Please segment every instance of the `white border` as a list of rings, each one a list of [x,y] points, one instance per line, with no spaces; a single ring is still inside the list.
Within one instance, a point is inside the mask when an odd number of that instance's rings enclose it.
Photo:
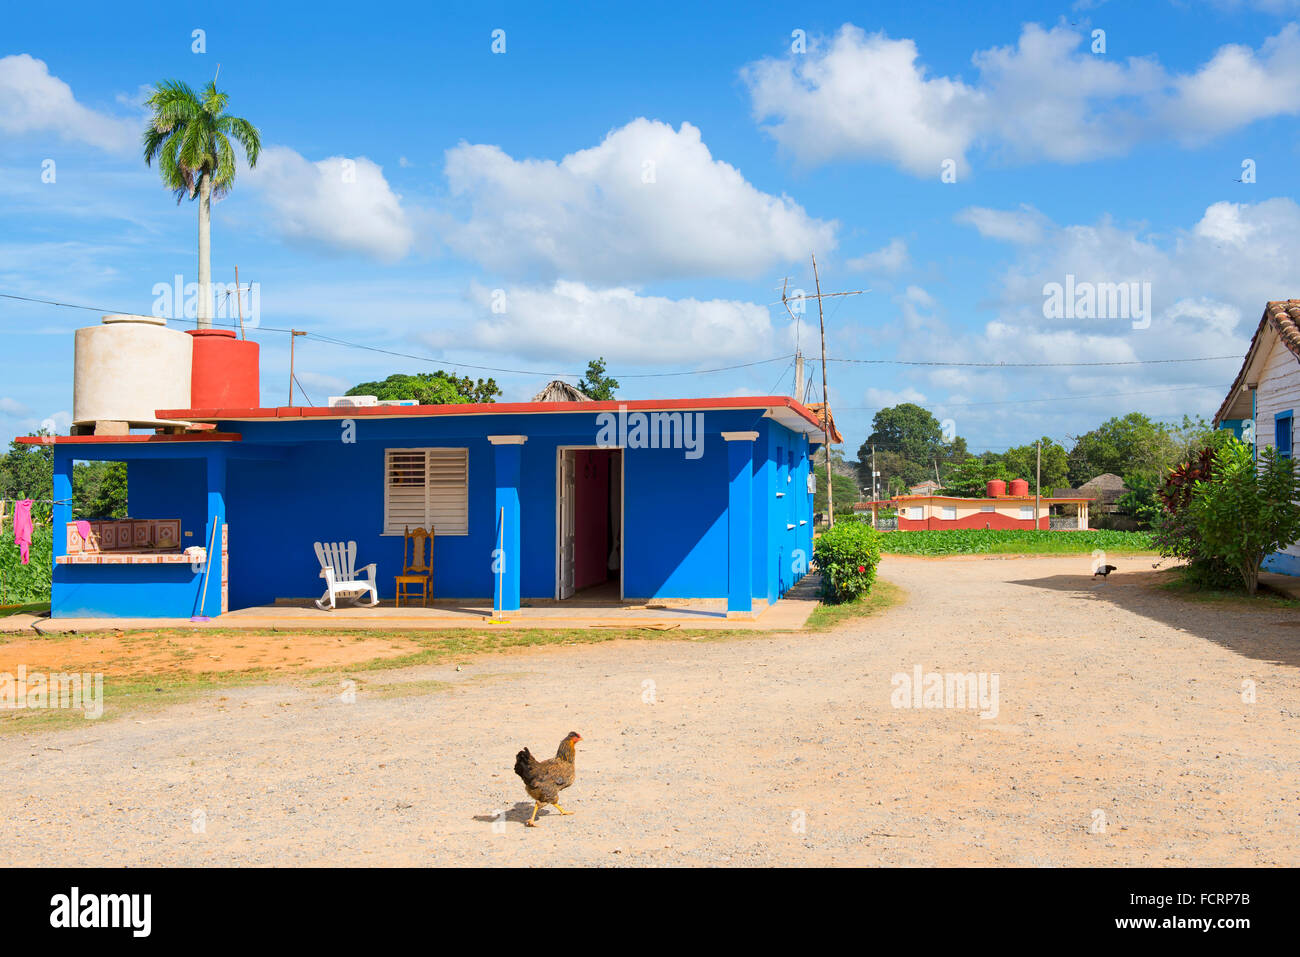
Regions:
[[[620,544],[619,557],[620,561],[619,600],[624,601],[625,550],[626,540],[626,496],[625,492],[627,456],[625,448],[607,445],[557,445],[556,450],[555,475],[555,578],[553,595],[555,600],[569,600],[560,598],[562,540],[561,517],[561,484],[563,479],[562,456],[566,450],[590,450],[617,451],[620,455]]]
[[[384,497],[380,537],[394,537],[403,536],[405,532],[387,532],[386,523],[389,506],[389,487],[387,481],[387,457],[389,452],[427,452],[433,450],[456,450],[465,452],[465,533],[438,533],[435,528],[433,537],[465,537],[469,536],[470,518],[470,456],[468,447],[452,446],[428,446],[411,448],[384,447],[381,466],[383,490]]]

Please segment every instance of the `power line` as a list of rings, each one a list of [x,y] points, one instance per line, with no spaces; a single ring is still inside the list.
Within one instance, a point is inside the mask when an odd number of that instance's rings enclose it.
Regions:
[[[1155,359],[1097,362],[973,362],[921,361],[886,359],[860,359],[827,357],[827,362],[838,362],[864,364],[947,367],[1016,368],[1079,367],[1098,367],[1188,363],[1215,361],[1230,359],[1240,361],[1241,355],[1229,355],[1191,358]]]
[[[787,374],[791,371],[791,367],[795,365],[793,357],[790,362],[785,366],[776,382],[769,391],[770,396],[780,394],[778,390]]]
[[[519,369],[495,367],[387,349],[313,332],[307,332],[310,339],[335,345],[441,365],[452,365],[480,371],[557,378],[570,378],[581,379],[585,373]],[[790,354],[767,359],[702,370],[683,370],[648,373],[610,373],[621,379],[669,377],[712,374],[753,367],[792,358]],[[131,314],[120,310],[0,293],[0,298],[83,310],[105,314]],[[260,325],[250,328],[252,332],[292,333],[292,329]],[[237,323],[213,321],[213,325],[235,328]]]
[[[826,361],[866,365],[892,365],[916,367],[997,368],[1011,369],[1020,368],[1115,367],[1167,364],[1194,363],[1240,359],[1239,355],[1188,358],[1146,359],[1098,362],[966,362],[931,360],[869,359],[827,357]],[[308,336],[316,341],[434,364],[454,365],[479,371],[559,378],[583,378],[581,373],[495,367],[387,349],[309,331]],[[683,370],[647,373],[612,373],[621,379],[670,377],[713,374],[758,366],[792,358],[790,354],[767,359],[701,370]],[[125,312],[108,308],[0,293],[0,298],[108,314]],[[260,325],[249,330],[253,332],[291,333],[291,329]],[[214,325],[235,328],[237,323],[213,321]]]
[[[1074,395],[1068,396],[1027,398],[959,403],[952,403],[937,401],[932,404],[941,409],[951,408],[998,405],[1066,401],[1080,399],[1122,397],[1209,389],[1216,388],[1211,385],[1200,385],[1151,390]],[[841,411],[881,411],[884,407],[844,407]]]

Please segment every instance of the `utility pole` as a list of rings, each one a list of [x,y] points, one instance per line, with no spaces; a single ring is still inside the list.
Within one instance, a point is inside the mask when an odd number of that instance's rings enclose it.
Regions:
[[[875,445],[871,444],[872,498],[873,505],[872,512],[872,519],[873,527],[877,527],[877,510],[875,504],[879,499],[878,488],[878,479],[879,473],[876,469]]]
[[[812,259],[819,313],[819,322],[821,341],[822,405],[822,423],[824,436],[827,478],[827,528],[834,526],[833,491],[829,429],[829,398],[827,390],[826,360],[824,314],[819,281],[819,277],[814,253]]]
[[[827,526],[832,527],[834,522],[833,513],[832,480],[829,429],[829,398],[827,394],[826,357],[824,315],[822,300],[827,298],[862,294],[865,290],[849,291],[821,294],[818,269],[814,253],[811,257],[816,289],[815,297],[818,303],[821,343],[822,398],[823,402],[822,427],[824,441],[827,478]],[[792,318],[796,318],[789,305],[789,299],[783,286],[782,295],[782,303]],[[800,363],[800,357],[797,353],[796,363]]]
[[[293,400],[293,390],[295,379],[294,370],[296,338],[308,334],[304,331],[291,330],[291,355],[289,385],[289,400],[288,405],[292,408]]]
[[[1036,471],[1035,494],[1035,509],[1034,513],[1035,527],[1037,530],[1039,522],[1039,515],[1041,496],[1041,437],[1036,444]]]
[[[872,443],[871,448],[872,491],[872,495],[873,501],[878,499],[878,479],[879,473],[876,468],[875,446]]]
[[[236,292],[239,321],[240,336],[241,340],[246,339],[246,335],[244,330],[242,310],[242,292],[240,286],[238,274],[238,268],[236,264],[235,268]]]
[[[802,397],[804,389],[803,377],[804,375],[804,358],[801,351],[797,351],[795,358],[795,371],[794,384],[792,395],[795,399],[802,402]]]

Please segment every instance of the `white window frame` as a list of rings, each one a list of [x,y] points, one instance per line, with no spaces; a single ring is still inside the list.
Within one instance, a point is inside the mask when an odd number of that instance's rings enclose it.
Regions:
[[[909,514],[907,516],[909,520],[924,520],[924,508],[920,506],[909,506],[908,509]]]
[[[468,536],[468,520],[469,478],[468,474],[469,458],[467,447],[423,447],[419,448],[388,448],[384,450],[383,471],[384,505],[382,520],[381,536],[403,536],[407,528],[424,527],[427,531],[432,525],[434,536]],[[425,471],[423,521],[408,523],[403,521],[399,527],[390,519],[392,486],[390,480],[391,456],[395,454],[410,454],[424,453]],[[460,507],[461,519],[458,523],[432,522],[430,494],[435,489],[451,489],[459,491],[459,501],[454,503]],[[434,452],[443,460],[443,470],[455,469],[454,455],[459,452],[462,468],[462,476],[458,485],[452,482],[445,482],[431,486],[428,481],[430,457]]]
[[[948,521],[955,521],[957,518],[957,510],[956,506],[942,506],[941,519]]]
[[[1019,518],[1022,520],[1034,520],[1034,506],[1022,505],[1020,508]]]

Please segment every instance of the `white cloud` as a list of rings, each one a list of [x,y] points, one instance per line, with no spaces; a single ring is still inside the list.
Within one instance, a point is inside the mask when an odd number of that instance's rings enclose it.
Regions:
[[[16,400],[6,397],[0,396],[0,415],[11,416],[15,417],[28,415],[30,411],[26,406]]]
[[[129,153],[138,149],[143,126],[141,122],[98,112],[78,102],[68,84],[51,74],[46,63],[27,54],[0,57],[0,132],[13,136],[37,133],[53,133],[68,142],[82,143],[115,153]]]
[[[904,403],[914,403],[924,407],[928,401],[925,393],[909,386],[901,389],[888,389],[876,387],[868,387],[865,391],[863,398],[863,404],[867,410],[876,411]]]
[[[1258,227],[1243,217],[1244,205],[1223,201],[1211,205],[1194,228],[1195,235],[1212,241],[1241,246],[1255,233]]]
[[[1016,243],[1031,243],[1040,241],[1048,221],[1039,211],[1023,203],[1017,210],[998,210],[981,207],[970,207],[958,212],[954,218],[957,222],[971,225],[984,237]]]
[[[901,238],[894,238],[885,246],[878,250],[850,260],[846,264],[849,269],[858,271],[889,274],[894,274],[906,269],[910,262],[907,244]]]
[[[263,150],[256,168],[246,172],[250,182],[260,190],[270,210],[270,225],[285,238],[337,251],[358,252],[384,262],[396,262],[408,254],[415,240],[415,231],[406,212],[385,178],[381,167],[365,157],[350,158],[337,156],[313,162],[288,147],[273,146]]]
[[[1300,111],[1300,27],[1293,22],[1264,42],[1257,53],[1246,46],[1231,44],[1220,48],[1198,73],[1173,79],[1175,92],[1163,109],[1163,120],[1173,131],[1182,131],[1183,140],[1197,142],[1271,116],[1294,115]]]
[[[667,124],[641,118],[609,133],[599,145],[570,154],[559,160],[515,159],[496,146],[463,144],[447,152],[446,172],[452,194],[467,207],[467,216],[444,225],[449,246],[492,270],[514,276],[558,276],[603,283],[700,276],[752,278],[772,265],[804,258],[810,250],[829,250],[835,246],[835,223],[814,219],[789,197],[766,194],[748,182],[736,168],[712,157],[697,128],[685,122],[677,131]]]
[[[883,159],[919,175],[936,173],[944,158],[962,159],[976,131],[972,118],[982,95],[958,79],[928,76],[928,70],[916,63],[919,54],[914,40],[892,40],[882,32],[871,34],[846,23],[828,46],[782,60],[765,59],[742,68],[741,77],[749,87],[756,119],[780,118],[769,131],[803,162],[813,163],[864,155]]]
[[[420,337],[435,348],[475,349],[502,355],[526,355],[536,359],[585,360],[600,354],[610,361],[638,364],[670,363],[689,366],[713,366],[733,361],[769,357],[776,348],[768,308],[744,301],[680,299],[642,295],[626,287],[594,288],[579,282],[563,280],[547,285],[514,287],[504,290],[504,298],[494,297],[495,291],[476,285],[470,293],[479,319]],[[493,313],[494,302],[504,306],[505,312]]]
[[[42,429],[56,435],[67,434],[70,429],[72,421],[71,413],[65,410],[59,410],[44,418],[39,423],[29,422],[28,428],[33,430],[37,428]]]
[[[1214,203],[1195,222],[1160,236],[1104,218],[1093,224],[1057,225],[1042,217],[1037,242],[1018,245],[1013,259],[997,279],[988,304],[995,317],[974,335],[958,335],[940,303],[910,294],[896,300],[906,329],[900,358],[968,362],[1107,362],[1225,356],[1226,360],[1192,364],[1155,364],[1006,371],[993,368],[917,371],[928,383],[951,390],[938,405],[1016,398],[1142,392],[1131,399],[1082,400],[1054,408],[1030,406],[1027,411],[1077,419],[1101,413],[1113,414],[1118,404],[1132,403],[1154,414],[1176,416],[1186,412],[1212,413],[1231,381],[1267,300],[1299,295],[1300,251],[1290,239],[1300,230],[1300,205],[1286,197],[1253,204]],[[1044,284],[1064,282],[1068,274],[1079,282],[1150,283],[1152,306],[1150,328],[1134,328],[1130,318],[1048,319],[1043,316]],[[959,430],[1005,427],[1006,407],[973,406],[960,410]]]
[[[978,80],[930,74],[911,39],[894,39],[847,24],[826,44],[813,46],[806,55],[757,61],[740,72],[750,91],[754,115],[784,147],[805,163],[864,158],[890,162],[918,176],[938,176],[941,162],[952,159],[962,171],[972,150],[983,149],[1012,162],[1052,161],[1069,163],[1125,154],[1139,143],[1173,139],[1190,146],[1264,118],[1300,113],[1300,27],[1290,23],[1256,50],[1236,44],[1223,46],[1194,73],[1170,73],[1153,57],[1111,59],[1091,53],[1089,36],[1063,24],[1049,29],[1027,23],[1015,44],[975,52],[972,57]]]

